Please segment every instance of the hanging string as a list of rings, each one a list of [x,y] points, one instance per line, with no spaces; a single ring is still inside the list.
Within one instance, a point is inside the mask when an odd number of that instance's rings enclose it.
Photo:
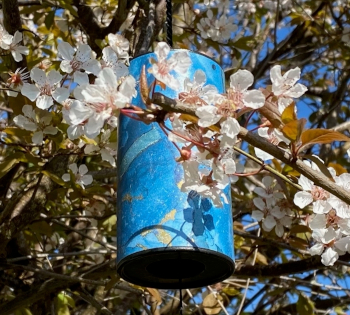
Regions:
[[[166,39],[169,46],[171,47],[173,46],[172,31],[172,4],[171,0],[166,0]]]
[[[180,313],[178,314],[183,315],[183,299],[182,292],[182,288],[179,289],[180,295]],[[179,283],[180,281],[180,286],[181,288],[181,278],[178,280],[180,280]]]

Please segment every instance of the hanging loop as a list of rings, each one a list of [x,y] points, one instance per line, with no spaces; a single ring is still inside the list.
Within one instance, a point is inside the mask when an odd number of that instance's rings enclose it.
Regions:
[[[173,46],[172,31],[172,4],[171,0],[166,0],[166,39],[169,46],[171,47]]]

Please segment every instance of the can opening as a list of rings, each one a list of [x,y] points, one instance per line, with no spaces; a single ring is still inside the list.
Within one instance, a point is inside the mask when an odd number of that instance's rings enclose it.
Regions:
[[[150,274],[158,278],[169,279],[184,279],[197,276],[205,270],[205,266],[201,263],[197,261],[190,259],[184,259],[178,258],[180,259],[169,259],[157,261],[149,264],[146,269]]]

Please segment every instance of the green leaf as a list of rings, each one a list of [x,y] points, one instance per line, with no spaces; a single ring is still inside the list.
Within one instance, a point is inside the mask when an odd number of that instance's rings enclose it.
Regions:
[[[293,237],[288,240],[290,246],[303,250],[305,250],[309,245],[307,241],[302,239],[298,237]]]
[[[290,232],[291,234],[304,233],[309,233],[307,232],[311,233],[312,232],[310,228],[308,226],[304,225],[295,225],[291,227]]]
[[[105,220],[102,224],[102,226],[103,226],[105,230],[109,232],[113,230],[116,224],[117,219],[116,215],[112,215],[112,216]]]
[[[255,42],[255,36],[245,36],[247,37],[242,37],[236,41],[232,43],[232,47],[233,46],[239,49],[247,51],[252,51],[252,48]]]
[[[62,304],[70,306],[71,308],[75,308],[75,303],[72,297],[65,292],[64,291],[60,293],[57,296],[58,302],[59,300]]]
[[[223,287],[222,292],[229,296],[235,296],[240,295],[240,291],[239,291],[236,289],[232,287],[226,287],[228,288],[224,288]]]
[[[20,162],[20,157],[18,156],[20,152],[19,152],[12,154],[4,159],[0,164],[0,178],[1,178],[7,174],[14,166]],[[22,155],[24,156],[23,152]]]
[[[67,10],[74,16],[78,18],[79,17],[76,11],[73,7],[69,2],[72,2],[69,0],[70,1],[66,0],[58,0],[58,3],[59,1],[61,7]]]
[[[21,308],[17,310],[13,313],[16,315],[32,315],[32,312],[27,308]]]
[[[322,173],[330,179],[328,180],[334,181],[333,177],[328,169],[325,165],[323,161],[320,160],[317,156],[313,155],[304,155],[305,158],[309,159],[316,164]]]
[[[107,283],[105,287],[105,291],[108,291],[113,288],[116,283],[118,283],[119,280],[120,282],[120,277],[116,274],[115,274],[111,276],[111,280]]]
[[[50,11],[46,16],[44,22],[45,26],[49,31],[54,23],[55,11]]]
[[[67,183],[62,180],[64,179],[62,179],[56,175],[51,173],[50,172],[46,170],[42,170],[41,172],[45,175],[47,176],[56,183],[60,185],[61,186],[65,186],[66,184]]]
[[[31,132],[20,128],[14,127],[8,127],[3,130],[6,134],[15,136],[19,138],[22,138],[28,136],[28,134],[31,134]]]
[[[30,230],[31,230],[36,234],[43,234],[49,236],[49,237],[52,236],[52,228],[48,223],[44,221],[39,221],[41,222],[36,222],[32,224],[29,226]]]
[[[305,145],[318,144],[324,144],[331,143],[335,141],[350,141],[350,138],[349,138],[343,134],[336,131],[325,129],[309,129],[302,132],[301,137],[302,147],[298,151],[302,151]]]
[[[305,295],[302,292],[299,296],[299,298],[296,305],[297,307],[297,314],[300,315],[313,315],[314,313],[314,305],[312,301]]]

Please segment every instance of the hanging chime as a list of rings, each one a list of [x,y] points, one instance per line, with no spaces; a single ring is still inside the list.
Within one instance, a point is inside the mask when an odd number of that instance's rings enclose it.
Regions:
[[[184,176],[182,166],[175,160],[180,154],[157,123],[146,124],[121,115],[119,125],[118,150],[117,245],[117,271],[123,279],[135,284],[148,287],[170,289],[201,287],[221,281],[230,276],[234,270],[233,230],[230,191],[230,185],[223,191],[228,201],[220,208],[214,206],[211,200],[200,195],[195,191],[185,192],[180,191]],[[224,92],[224,74],[219,64],[207,56],[186,50],[191,62],[186,74],[173,74],[183,88],[185,78],[192,78],[198,69],[206,74],[206,83],[215,86],[220,94]],[[153,59],[157,58],[153,52],[131,59],[129,71],[139,83],[142,68],[151,69]],[[160,92],[171,98],[176,98],[179,92],[164,86],[155,86],[155,92]],[[171,46],[171,4],[168,0],[168,42]],[[134,105],[145,108],[141,98],[140,87],[138,85],[138,95],[132,100]],[[146,70],[148,84],[155,81],[152,73]],[[169,57],[178,52],[183,50],[170,50]]]

